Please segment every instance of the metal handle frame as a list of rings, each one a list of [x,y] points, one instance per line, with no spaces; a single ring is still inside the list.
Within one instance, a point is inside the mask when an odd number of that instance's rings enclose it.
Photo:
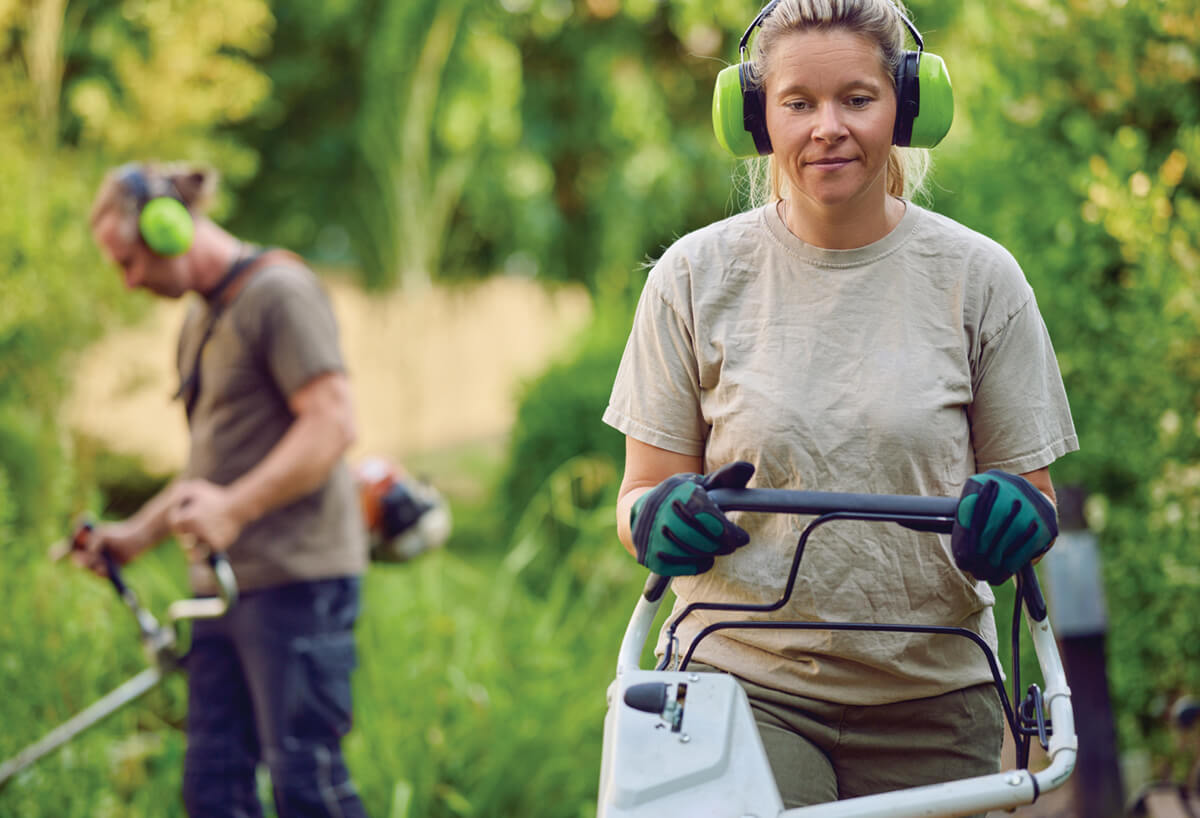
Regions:
[[[827,623],[756,620],[719,622],[706,627],[693,639],[679,666],[683,670],[701,639],[718,630],[736,628],[833,629],[940,633],[969,639],[983,650],[1018,749],[1018,768],[1027,767],[1031,737],[1036,735],[1051,759],[1050,767],[1034,775],[1025,770],[957,782],[785,812],[805,816],[934,815],[925,809],[945,798],[947,812],[962,807],[972,812],[979,803],[990,809],[1032,803],[1040,792],[1060,786],[1073,770],[1077,745],[1070,694],[1036,575],[1031,564],[1018,573],[1013,625],[1014,690],[1011,704],[994,653],[976,633],[963,628],[862,623]],[[770,489],[714,489],[708,494],[723,511],[747,511],[816,516],[801,533],[783,594],[775,602],[764,604],[690,603],[668,626],[667,651],[657,669],[666,669],[676,651],[675,630],[685,617],[698,610],[769,612],[782,608],[792,593],[807,540],[816,527],[837,520],[892,522],[914,530],[950,534],[958,504],[955,498],[858,494]],[[618,657],[617,678],[639,666],[642,651],[671,578],[650,574],[627,627]],[[1044,694],[1034,686],[1019,704],[1019,618],[1023,609],[1046,686]],[[906,812],[905,799],[920,791],[915,812]]]
[[[0,764],[0,790],[18,774],[100,721],[148,692],[174,671],[184,668],[188,654],[177,652],[178,623],[183,621],[219,617],[237,602],[238,592],[235,576],[226,556],[218,552],[210,552],[207,558],[217,580],[218,596],[214,598],[183,599],[172,602],[167,608],[167,624],[163,625],[147,610],[143,608],[137,595],[125,581],[118,564],[109,552],[103,551],[101,555],[105,563],[109,581],[122,601],[135,617],[140,631],[140,638],[151,665],[97,700],[71,718],[54,728],[41,739],[23,749],[15,756]]]

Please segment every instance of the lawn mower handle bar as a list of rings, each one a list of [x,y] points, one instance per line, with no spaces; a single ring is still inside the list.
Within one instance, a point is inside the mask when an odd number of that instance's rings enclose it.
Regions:
[[[1020,571],[1027,621],[1046,685],[1045,708],[1054,727],[1047,750],[1050,765],[1036,773],[1021,769],[925,787],[786,811],[782,814],[817,818],[858,818],[865,815],[916,816],[959,814],[966,808],[1009,809],[1035,801],[1040,793],[1059,787],[1074,769],[1077,744],[1069,688],[1032,564]],[[707,495],[724,511],[773,512],[827,518],[893,522],[915,530],[951,533],[959,500],[952,498],[838,493],[775,489],[713,489]],[[617,686],[626,671],[636,670],[660,602],[672,578],[651,574],[627,627],[617,662]]]
[[[958,503],[956,498],[901,495],[850,493],[781,489],[712,489],[706,492],[716,505],[726,511],[749,511],[811,515],[847,512],[883,517],[900,522],[912,518],[945,518],[944,534],[951,531]]]
[[[869,494],[777,489],[712,489],[707,492],[710,499],[724,511],[760,512],[818,516],[835,515],[841,518],[853,518],[894,522],[914,529],[947,534],[952,532],[958,505],[958,498],[906,495]],[[1046,617],[1045,604],[1033,566],[1028,564],[1021,571],[1022,584],[1027,606],[1035,620],[1040,621]],[[651,573],[647,580],[643,594],[649,603],[657,601],[669,586],[670,578]]]

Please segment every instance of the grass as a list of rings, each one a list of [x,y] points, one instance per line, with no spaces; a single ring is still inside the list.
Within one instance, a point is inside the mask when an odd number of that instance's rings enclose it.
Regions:
[[[611,506],[575,509],[556,485],[569,485],[592,467],[576,463],[549,483],[544,502],[532,504],[515,545],[481,542],[489,532],[487,494],[462,482],[463,492],[451,495],[457,530],[446,548],[401,565],[374,564],[367,575],[359,631],[360,665],[354,677],[355,727],[345,743],[347,759],[370,815],[388,818],[515,815],[578,818],[594,814],[606,688],[612,676],[619,640],[641,584],[641,572],[614,541]],[[49,564],[38,555],[9,566],[0,583],[13,616],[0,625],[0,687],[8,694],[0,700],[0,757],[6,758],[144,667],[132,619],[108,586],[68,566]],[[178,675],[17,777],[0,793],[0,816],[88,818],[184,815],[179,793],[184,742],[185,683]],[[167,546],[129,566],[127,579],[156,614],[184,591],[184,565],[177,549]],[[495,446],[456,455],[484,485],[494,464]],[[553,539],[566,532],[578,539],[570,558],[551,571],[563,548]]]
[[[612,466],[589,459],[573,460],[551,475],[524,513],[510,542],[496,543],[488,490],[502,447],[487,442],[407,465],[446,489],[455,515],[455,533],[445,548],[404,564],[374,564],[366,576],[363,613],[358,628],[360,665],[354,677],[355,727],[345,742],[346,757],[370,815],[386,818],[462,817],[589,818],[595,811],[606,688],[611,680],[619,641],[645,575],[615,542],[611,504]],[[49,565],[32,546],[0,578],[11,616],[0,622],[0,724],[0,758],[6,758],[144,667],[132,619],[108,586],[68,566]],[[184,745],[185,681],[178,675],[14,779],[0,794],[0,816],[80,818],[183,816],[179,793]],[[178,550],[168,545],[128,567],[127,579],[155,613],[184,593],[185,566]],[[997,613],[1003,655],[1007,653],[1009,594],[1001,593]]]

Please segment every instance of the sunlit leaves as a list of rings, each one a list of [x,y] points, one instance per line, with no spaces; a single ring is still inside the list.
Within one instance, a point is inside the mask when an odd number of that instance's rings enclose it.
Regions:
[[[248,117],[271,92],[268,80],[250,59],[269,47],[273,21],[268,4],[259,0],[129,0],[116,7],[95,9],[94,27],[80,32],[80,46],[91,54],[93,68],[66,89],[70,110],[79,118],[84,141],[114,155],[186,156],[193,159],[207,156],[235,175],[252,167],[253,157],[227,141],[214,152],[212,127],[235,123]]]
[[[452,81],[447,81],[444,113],[437,116],[435,125],[440,141],[448,150],[461,152],[470,148],[480,139],[498,146],[509,147],[517,141],[521,132],[519,109],[522,83],[521,56],[514,44],[499,33],[475,24],[470,27],[460,50]]]
[[[1195,651],[1181,647],[1200,641],[1191,577],[1200,576],[1200,554],[1195,547],[1200,489],[1195,477],[1200,451],[1200,182],[1194,164],[1199,153],[1200,9],[1190,0],[1127,0],[1123,2],[1027,0],[1021,3],[967,4],[963,37],[952,44],[971,71],[957,74],[956,93],[970,142],[944,157],[937,181],[953,191],[938,201],[953,214],[1005,243],[1025,267],[1052,332],[1083,448],[1054,467],[1056,480],[1086,485],[1105,512],[1102,541],[1111,627],[1109,638],[1110,673],[1124,748],[1149,743],[1163,747],[1161,707],[1178,693],[1200,690]]]

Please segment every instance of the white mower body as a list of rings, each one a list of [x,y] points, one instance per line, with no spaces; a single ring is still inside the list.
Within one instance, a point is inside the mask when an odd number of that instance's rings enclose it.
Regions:
[[[625,673],[609,687],[609,708],[605,722],[604,753],[601,769],[599,818],[667,818],[671,816],[723,816],[775,818],[784,808],[744,691],[734,678],[726,674],[636,670]],[[642,684],[666,686],[668,716],[636,709],[624,701],[625,691]]]

